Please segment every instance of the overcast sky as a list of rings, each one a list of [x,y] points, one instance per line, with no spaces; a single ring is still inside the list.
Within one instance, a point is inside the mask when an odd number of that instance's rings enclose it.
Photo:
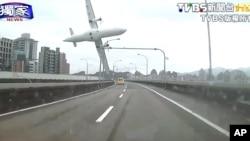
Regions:
[[[120,36],[121,40],[110,42],[110,45],[114,47],[130,47],[159,48],[164,50],[169,59],[166,63],[166,71],[189,72],[203,68],[208,68],[209,64],[208,57],[208,47],[207,24],[201,20],[200,14],[188,13],[178,13],[177,2],[191,2],[186,0],[179,1],[167,0],[91,0],[96,17],[103,17],[103,23],[99,25],[99,28],[116,27],[122,27],[127,28],[127,32]],[[72,43],[63,42],[64,39],[70,36],[68,27],[72,27],[75,33],[81,33],[90,28],[85,6],[85,0],[14,0],[17,2],[24,2],[33,6],[34,19],[29,21],[15,22],[0,21],[0,36],[12,39],[20,37],[22,33],[30,33],[32,38],[39,41],[38,46],[38,52],[42,46],[47,46],[53,49],[59,46],[61,51],[66,53],[67,60],[70,64],[70,72],[73,73],[86,69],[85,62],[79,60],[82,58],[89,60],[89,72],[92,73],[98,71],[99,58],[93,42],[84,42],[78,43],[78,47],[74,48]],[[212,63],[213,67],[235,68],[244,67],[249,67],[250,54],[249,49],[249,43],[250,23],[216,23],[214,22],[210,24],[212,55]],[[127,50],[110,50],[106,52],[110,68],[112,70],[114,61],[121,59],[122,61],[117,64],[118,71],[122,71],[129,70],[134,73],[134,66],[128,63],[134,63],[141,72],[145,74],[145,67],[146,61],[144,57],[136,55],[139,53],[147,56],[149,60],[149,73],[154,67],[158,72],[163,69],[163,54],[159,51]],[[112,39],[117,37],[102,39],[104,43],[107,39]],[[236,2],[233,0],[229,1],[219,0],[227,2]],[[1,0],[2,3],[11,1]],[[191,1],[196,2],[201,0]]]

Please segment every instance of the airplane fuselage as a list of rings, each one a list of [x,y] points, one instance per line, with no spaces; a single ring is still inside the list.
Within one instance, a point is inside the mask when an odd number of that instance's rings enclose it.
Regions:
[[[65,42],[72,42],[75,48],[76,46],[77,48],[77,43],[87,41],[94,42],[100,59],[101,64],[102,63],[106,73],[108,74],[110,70],[109,67],[104,47],[106,47],[108,44],[108,40],[103,46],[102,39],[103,38],[117,36],[122,34],[126,32],[126,29],[122,28],[118,28],[102,29],[98,29],[98,26],[97,22],[102,21],[102,18],[96,18],[94,13],[92,5],[90,1],[91,0],[85,0],[87,13],[88,19],[89,24],[91,29],[81,34],[75,35],[72,28],[69,28],[70,33],[71,37],[69,37],[63,40]]]
[[[126,29],[122,28],[111,28],[109,29],[91,29],[87,31],[82,34],[74,35],[70,37],[65,39],[64,41],[67,42],[75,42],[92,41],[96,41],[101,39],[102,38],[110,37],[120,35],[126,32]]]

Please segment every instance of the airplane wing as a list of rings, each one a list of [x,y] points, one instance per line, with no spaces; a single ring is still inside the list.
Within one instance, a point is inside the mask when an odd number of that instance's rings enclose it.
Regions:
[[[86,8],[88,16],[89,23],[91,28],[93,29],[97,29],[98,28],[97,21],[96,23],[95,19],[96,21],[95,16],[92,6],[92,5],[90,1],[91,0],[85,0],[86,4]]]
[[[102,63],[107,74],[109,74],[109,70],[110,72],[108,62],[106,56],[103,45],[101,38],[100,40],[96,41],[95,43],[97,51]]]
[[[107,73],[109,73],[109,68],[108,63],[105,52],[103,46],[102,40],[101,39],[95,42],[95,43],[97,51],[103,65],[106,72]],[[97,21],[98,19],[96,21],[95,15],[93,10],[92,5],[90,1],[91,0],[85,0],[86,4],[86,8],[89,22],[91,28],[94,29],[98,29]]]

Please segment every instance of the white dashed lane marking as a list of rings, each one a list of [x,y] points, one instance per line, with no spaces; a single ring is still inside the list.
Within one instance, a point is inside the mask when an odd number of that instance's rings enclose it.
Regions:
[[[100,117],[95,121],[98,122],[102,122],[104,119],[111,111],[114,107],[115,106],[110,106]]]
[[[122,94],[118,97],[121,98],[123,97],[123,94]]]

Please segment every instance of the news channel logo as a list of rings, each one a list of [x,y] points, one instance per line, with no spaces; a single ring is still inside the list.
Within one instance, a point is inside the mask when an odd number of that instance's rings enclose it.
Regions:
[[[178,11],[181,13],[201,13],[200,17],[202,18],[202,22],[207,22],[205,21],[212,22],[224,22],[228,23],[231,22],[235,23],[239,22],[250,23],[250,3],[239,3],[221,2],[213,2],[209,3],[177,3]],[[206,13],[207,14],[202,14],[202,13]],[[209,15],[208,13],[209,11]]]
[[[21,21],[30,20],[34,18],[33,13],[32,6],[28,4],[19,2],[10,2],[6,3],[0,4],[0,20],[12,22]]]
[[[181,14],[183,12],[187,13],[191,12],[195,13],[200,12],[198,13],[207,12],[219,12],[223,13],[228,12],[250,12],[250,3],[237,3],[223,2],[212,2],[208,3],[177,3],[178,10]]]

